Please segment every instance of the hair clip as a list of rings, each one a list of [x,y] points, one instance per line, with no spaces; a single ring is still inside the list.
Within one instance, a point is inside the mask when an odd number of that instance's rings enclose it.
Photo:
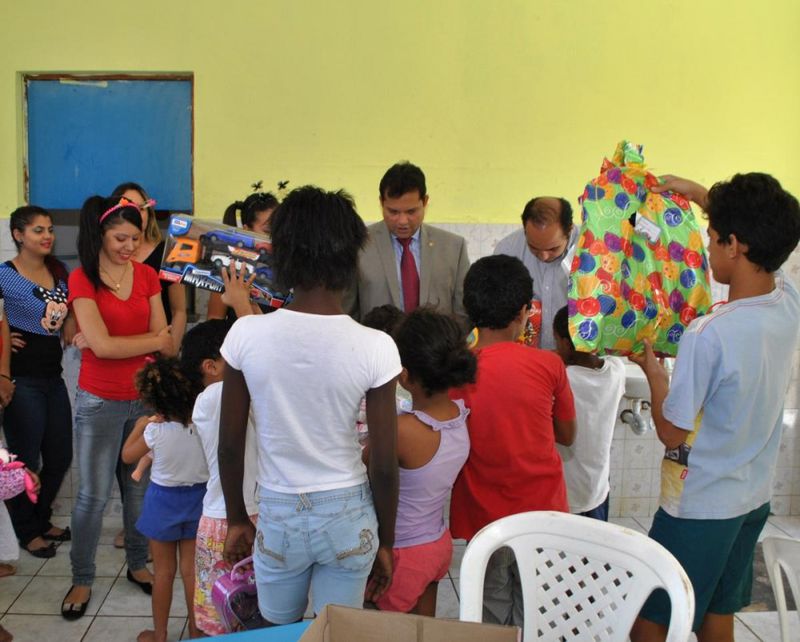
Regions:
[[[154,207],[157,202],[153,199],[149,199],[140,205],[137,204],[122,196],[117,204],[105,211],[99,218],[99,223],[102,223],[105,218],[116,210],[128,207],[136,208],[140,212],[142,209]]]

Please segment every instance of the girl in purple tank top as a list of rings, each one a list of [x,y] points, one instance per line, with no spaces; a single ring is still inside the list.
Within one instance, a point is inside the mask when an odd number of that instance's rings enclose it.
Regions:
[[[435,616],[438,581],[447,574],[452,556],[452,540],[444,519],[444,507],[456,477],[467,459],[470,444],[466,423],[468,411],[461,400],[450,400],[448,389],[475,382],[476,358],[467,346],[465,336],[457,322],[450,317],[422,308],[407,316],[394,333],[403,368],[399,380],[402,386],[412,394],[413,410],[398,417],[399,498],[393,551],[394,567],[392,584],[374,605],[379,609]],[[369,458],[368,445],[364,451],[364,462]]]

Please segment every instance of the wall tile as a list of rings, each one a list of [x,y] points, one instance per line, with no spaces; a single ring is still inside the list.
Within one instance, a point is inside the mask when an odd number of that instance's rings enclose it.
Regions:
[[[625,441],[624,466],[627,469],[653,469],[653,450],[654,444],[652,439],[647,435],[638,437],[633,435],[632,438]]]
[[[791,489],[793,469],[791,468],[775,468],[772,488],[773,495],[788,495],[791,493]]]
[[[612,494],[609,500],[609,517],[621,517],[621,509],[622,501],[620,497],[616,497]]]
[[[650,498],[639,498],[623,497],[621,505],[620,516],[625,517],[645,517],[651,515]]]
[[[626,468],[623,474],[622,496],[626,498],[646,498],[651,496],[651,489],[652,469],[634,469]]]
[[[771,498],[770,505],[772,514],[782,516],[790,515],[791,510],[791,497],[788,495],[780,495],[776,494]]]

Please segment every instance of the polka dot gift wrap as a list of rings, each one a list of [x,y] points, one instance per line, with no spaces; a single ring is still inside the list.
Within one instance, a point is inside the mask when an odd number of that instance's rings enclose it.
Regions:
[[[656,194],[649,190],[659,180],[645,169],[641,146],[623,140],[617,147],[612,160],[604,160],[600,175],[588,184],[580,198],[583,224],[570,274],[568,302],[570,333],[577,350],[600,354],[626,355],[642,351],[642,339],[649,338],[656,353],[665,356],[676,356],[678,343],[687,325],[695,318],[706,313],[711,304],[707,257],[697,220],[686,198],[671,192]]]

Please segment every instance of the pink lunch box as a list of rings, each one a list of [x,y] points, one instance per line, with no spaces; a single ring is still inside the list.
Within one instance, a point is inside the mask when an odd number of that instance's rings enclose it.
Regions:
[[[212,600],[226,629],[231,632],[261,628],[265,623],[259,611],[254,569],[244,569],[240,567],[252,563],[252,556],[240,561],[227,573],[218,578],[212,589]]]

